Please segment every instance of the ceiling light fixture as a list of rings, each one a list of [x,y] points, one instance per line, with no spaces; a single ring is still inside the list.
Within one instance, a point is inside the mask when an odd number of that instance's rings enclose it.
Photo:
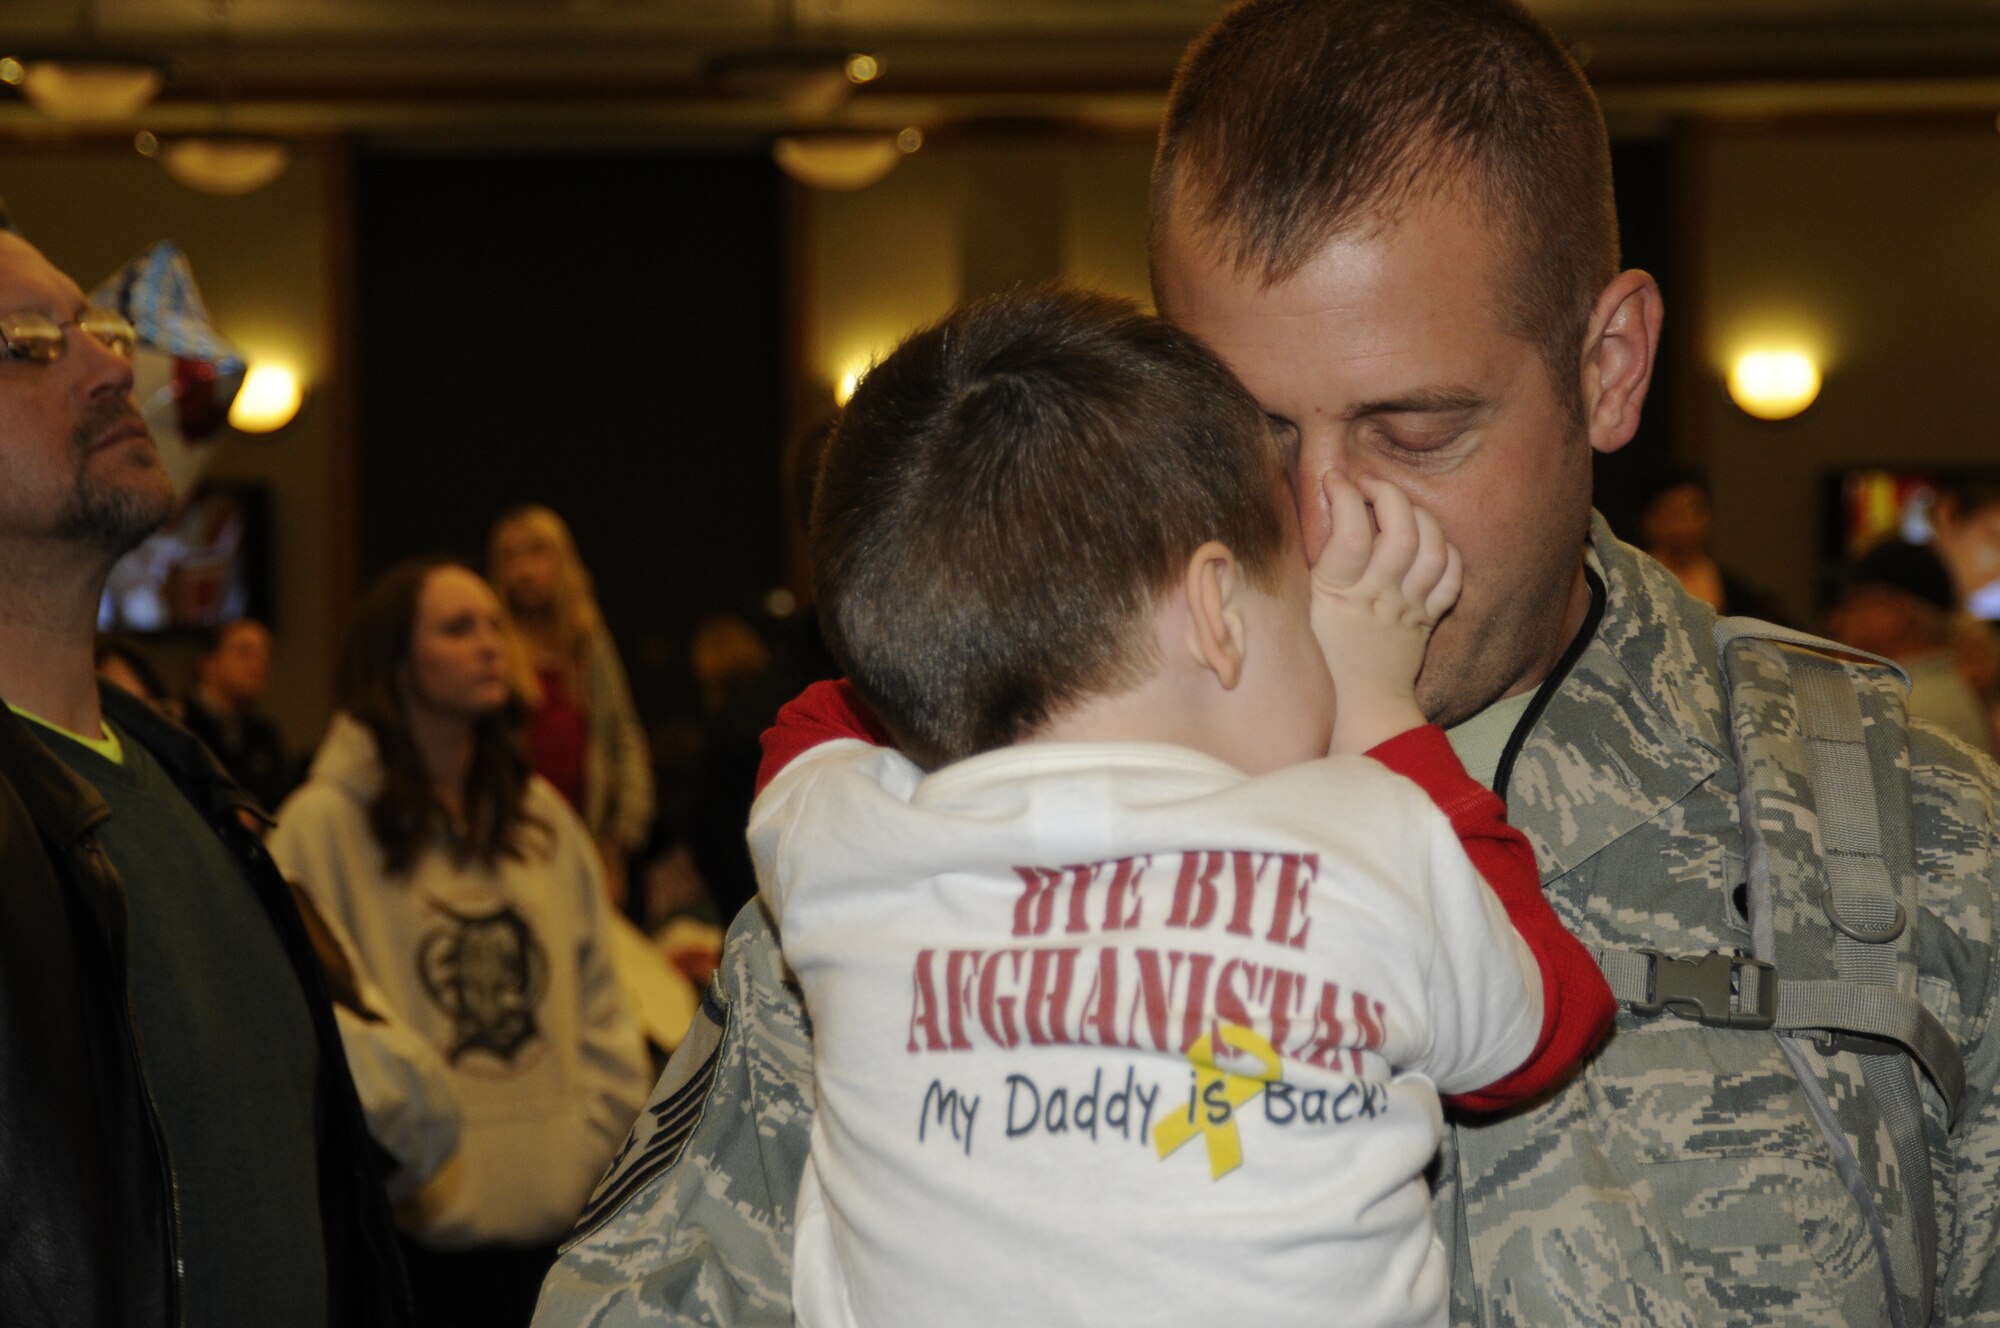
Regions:
[[[213,119],[217,132],[162,142],[149,133],[142,133],[136,143],[140,154],[156,158],[172,178],[195,190],[228,197],[246,194],[264,187],[284,172],[292,160],[288,144],[266,136],[227,132],[229,105],[233,87],[231,52],[228,31],[228,0],[215,0],[216,70]]]
[[[782,0],[777,10],[773,43],[767,46],[719,52],[704,63],[704,76],[715,85],[735,95],[778,102],[795,121],[821,120],[840,107],[856,87],[876,81],[884,70],[880,57],[845,45],[808,43],[800,40],[796,0]]]
[[[777,102],[794,120],[819,120],[839,107],[855,87],[845,71],[847,52],[833,49],[767,49],[721,53],[708,60],[704,68],[705,77],[718,88],[734,96]]]
[[[86,59],[66,59],[55,57],[28,57],[20,60],[22,75],[18,84],[24,98],[40,112],[53,119],[77,121],[111,121],[129,118],[151,103],[165,84],[165,69],[157,63],[94,56]]]
[[[854,191],[876,183],[894,169],[902,157],[916,151],[923,144],[922,132],[911,126],[897,134],[853,132],[786,135],[773,142],[773,158],[791,179],[808,187],[836,191]]]
[[[98,42],[94,0],[79,0],[76,44],[72,49],[27,53],[0,59],[0,81],[18,87],[23,97],[41,113],[53,119],[90,122],[126,119],[152,102],[165,85],[167,68],[162,60],[104,50]]]
[[[801,184],[822,190],[851,191],[864,188],[880,180],[894,168],[901,156],[892,137],[876,134],[842,134],[838,135],[795,135],[778,138],[773,145],[773,157],[786,174]]]
[[[167,173],[181,183],[204,192],[225,196],[250,193],[267,185],[284,172],[292,157],[287,144],[268,138],[229,136],[203,136],[171,140],[160,147],[157,155]]]

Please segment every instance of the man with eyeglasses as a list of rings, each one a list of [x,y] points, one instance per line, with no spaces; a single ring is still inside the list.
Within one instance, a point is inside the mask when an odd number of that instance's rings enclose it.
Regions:
[[[0,1144],[0,1323],[85,1325],[384,1324],[406,1321],[406,1297],[376,1165],[310,940],[284,883],[238,813],[254,806],[199,743],[142,704],[96,683],[91,659],[97,604],[111,565],[169,516],[175,496],[133,395],[133,329],[119,313],[87,306],[80,288],[19,235],[0,229]]]

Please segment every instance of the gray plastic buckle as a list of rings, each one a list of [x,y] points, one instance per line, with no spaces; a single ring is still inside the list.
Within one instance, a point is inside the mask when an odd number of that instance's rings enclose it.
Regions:
[[[1821,1054],[1830,1056],[1842,1052],[1848,1052],[1861,1056],[1909,1055],[1909,1049],[1893,1040],[1840,1031],[1824,1031],[1811,1039]]]
[[[1669,956],[1656,949],[1642,948],[1638,952],[1653,957],[1649,1001],[1631,1003],[1632,1012],[1649,1016],[1666,1010],[1679,1017],[1711,1026],[1758,1030],[1771,1028],[1775,1022],[1778,977],[1772,963],[1719,951],[1688,957]]]

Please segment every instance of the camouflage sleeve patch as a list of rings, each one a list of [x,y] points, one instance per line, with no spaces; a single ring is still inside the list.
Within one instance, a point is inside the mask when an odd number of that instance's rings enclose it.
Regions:
[[[705,992],[697,1016],[642,1112],[563,1247],[565,1251],[591,1235],[655,1177],[678,1160],[699,1123],[715,1073],[729,1016],[712,989]]]
[[[696,1021],[543,1288],[534,1323],[540,1328],[635,1328],[639,1325],[703,1325],[712,1328],[789,1328],[794,1204],[808,1146],[813,1102],[809,1037],[801,995],[784,963],[767,914],[753,901],[731,927],[721,968]]]

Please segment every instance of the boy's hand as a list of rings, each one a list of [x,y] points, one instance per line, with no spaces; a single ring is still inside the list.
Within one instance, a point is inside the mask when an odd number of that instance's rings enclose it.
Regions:
[[[1463,582],[1459,552],[1446,541],[1436,519],[1388,482],[1366,477],[1353,484],[1328,473],[1319,481],[1329,515],[1329,535],[1312,569],[1312,624],[1335,684],[1333,752],[1358,753],[1425,721],[1415,702],[1414,685],[1432,629],[1456,601]]]

